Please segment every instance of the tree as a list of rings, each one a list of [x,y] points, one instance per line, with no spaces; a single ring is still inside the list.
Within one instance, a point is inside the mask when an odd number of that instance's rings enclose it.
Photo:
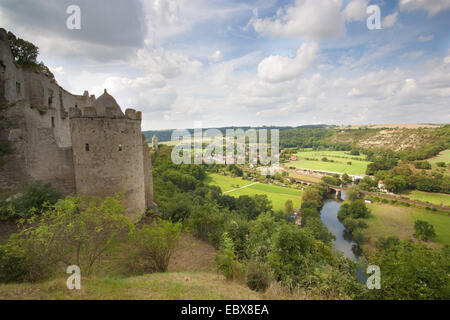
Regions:
[[[342,176],[341,181],[342,179],[343,184],[348,184],[352,182],[352,180],[347,173],[344,173]]]
[[[386,249],[379,249],[374,251],[368,258],[370,264],[379,266],[381,270],[381,289],[377,290],[367,290],[364,298],[369,299],[405,300],[410,299],[414,300],[421,299],[450,299],[449,288],[450,281],[448,275],[449,256],[445,248],[441,251],[434,249],[429,249],[425,245],[421,244],[416,245],[410,241],[404,241],[400,242],[395,240],[389,243]]]
[[[133,227],[124,214],[125,210],[121,197],[117,196],[102,199],[94,197],[74,197],[70,196],[63,200],[59,200],[55,205],[47,205],[41,215],[35,215],[30,218],[22,231],[18,234],[12,235],[6,244],[0,247],[0,281],[36,281],[45,279],[52,275],[62,265],[78,265],[85,275],[90,275],[99,259],[112,249],[119,242],[121,235],[127,235]],[[8,274],[11,265],[16,265],[13,275]]]
[[[290,199],[285,202],[285,212],[288,214],[292,213],[294,211],[293,207],[293,203]]]
[[[22,67],[26,68],[33,71],[39,72],[54,80],[54,75],[46,65],[42,62],[38,63],[37,59],[39,52],[39,48],[32,43],[17,37],[11,32],[8,32],[8,38],[11,51],[15,62]]]
[[[305,202],[310,201],[314,201],[320,206],[322,203],[322,197],[319,190],[315,189],[316,188],[309,187],[304,190],[302,196],[302,203]]]
[[[432,238],[436,236],[435,230],[433,226],[429,223],[425,221],[421,220],[416,220],[414,224],[415,233],[414,236],[419,239],[425,241],[427,241]]]
[[[181,223],[173,223],[165,220],[157,219],[151,225],[147,225],[137,231],[133,237],[130,260],[135,272],[137,271],[142,273],[147,272],[166,272],[172,255],[175,251],[177,245],[181,234],[182,227]]]
[[[360,199],[364,196],[363,195],[360,190],[357,186],[352,186],[348,188],[345,193],[346,199],[346,200],[353,201]]]
[[[11,32],[8,32],[8,38],[12,54],[15,61],[17,63],[24,66],[37,63],[37,57],[39,53],[39,48],[32,43],[17,37]]]

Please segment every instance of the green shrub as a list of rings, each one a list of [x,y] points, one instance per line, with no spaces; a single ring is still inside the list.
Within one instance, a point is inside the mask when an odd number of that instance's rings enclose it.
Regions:
[[[166,272],[171,258],[177,246],[181,233],[182,227],[181,223],[173,223],[169,221],[158,219],[151,224],[145,226],[141,229],[136,231],[133,237],[131,252],[127,260],[128,270],[134,273]]]
[[[267,265],[258,261],[254,260],[249,263],[247,268],[246,281],[248,287],[252,290],[260,292],[265,292],[270,285],[271,281],[270,269]]]
[[[435,230],[433,226],[429,223],[425,221],[420,220],[416,220],[414,224],[415,233],[414,236],[419,239],[422,240],[426,241],[436,236]]]
[[[77,265],[81,268],[83,274],[90,275],[99,259],[109,252],[120,239],[121,235],[129,231],[133,227],[124,215],[125,210],[121,202],[121,198],[117,196],[103,199],[92,197],[68,197],[64,200],[60,200],[54,205],[45,206],[40,216],[35,215],[26,221],[24,228],[20,233],[12,235],[5,245],[0,246],[0,282],[38,281],[46,279],[54,273],[60,266]],[[17,265],[17,269],[9,275],[12,265]]]
[[[356,242],[360,245],[366,243],[368,239],[367,238],[364,233],[360,228],[356,228],[358,229],[354,229],[352,233],[353,240]]]
[[[220,250],[215,259],[218,270],[224,275],[227,280],[231,280],[242,279],[244,274],[244,269],[241,263],[237,259],[235,252],[234,243],[226,231],[222,236],[222,240]]]
[[[46,204],[55,204],[61,195],[52,188],[50,184],[44,184],[38,180],[34,182],[31,182],[23,186],[18,194],[7,199],[0,200],[0,220],[5,220],[13,218],[29,218],[34,212],[41,212],[45,205]]]

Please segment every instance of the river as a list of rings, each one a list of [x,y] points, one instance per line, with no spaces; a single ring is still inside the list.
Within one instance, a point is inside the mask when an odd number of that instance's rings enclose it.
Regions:
[[[334,198],[329,198],[324,200],[323,206],[320,212],[322,221],[326,225],[328,229],[336,238],[333,242],[335,252],[339,251],[343,253],[345,257],[349,258],[359,263],[361,258],[363,258],[362,253],[358,245],[347,231],[342,223],[338,219],[338,212],[341,206],[341,202]],[[361,282],[365,281],[365,276],[362,269],[358,267],[358,278]],[[345,191],[342,191],[342,198],[345,199]]]

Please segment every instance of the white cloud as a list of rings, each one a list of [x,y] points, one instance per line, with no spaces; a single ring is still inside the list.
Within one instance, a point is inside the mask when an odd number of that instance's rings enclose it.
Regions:
[[[424,52],[422,51],[416,51],[412,52],[409,52],[402,55],[403,58],[417,58],[423,56]]]
[[[222,60],[223,56],[222,52],[219,50],[218,50],[213,53],[213,54],[208,57],[210,61],[212,61],[216,62]]]
[[[273,55],[266,58],[258,65],[258,75],[260,79],[271,82],[277,82],[290,80],[298,76],[309,67],[317,58],[319,48],[317,43],[303,43],[299,48],[294,58],[285,57],[277,55]]]
[[[419,36],[418,40],[421,42],[425,42],[432,41],[434,39],[434,35],[432,34],[428,36]]]
[[[301,36],[308,40],[318,40],[334,38],[345,34],[345,20],[340,10],[342,6],[342,0],[297,0],[294,6],[290,6],[278,11],[277,15],[273,18],[258,18],[256,10],[253,17],[249,22],[253,27],[255,31],[271,38],[283,37],[287,38]]]
[[[367,17],[366,11],[368,4],[369,0],[353,0],[349,2],[349,3],[343,11],[344,18],[348,21],[364,21]]]
[[[398,15],[398,12],[395,12],[391,14],[386,16],[383,20],[382,23],[382,27],[385,28],[389,28],[393,26],[396,23]]]
[[[419,9],[428,11],[429,16],[433,16],[439,13],[450,9],[450,1],[446,0],[400,0],[399,7],[402,10],[410,11]]]
[[[174,78],[183,74],[194,74],[199,72],[203,66],[201,62],[197,60],[191,59],[180,52],[168,51],[161,47],[146,47],[137,51],[137,57],[136,66],[151,74],[157,73],[168,79]]]

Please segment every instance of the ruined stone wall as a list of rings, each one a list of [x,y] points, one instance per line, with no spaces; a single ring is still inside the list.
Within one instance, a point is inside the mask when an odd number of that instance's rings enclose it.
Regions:
[[[64,90],[44,75],[16,67],[4,34],[0,31],[0,67],[1,79],[5,97],[11,105],[6,112],[7,126],[1,130],[2,137],[10,141],[14,151],[12,155],[5,157],[6,162],[0,171],[0,189],[15,190],[23,184],[31,180],[39,180],[50,184],[64,194],[75,192],[75,186],[69,122],[67,108],[75,105],[76,98]]]
[[[141,120],[122,118],[90,117],[80,116],[71,118],[71,133],[72,137],[76,187],[78,193],[102,197],[112,195],[119,192],[124,192],[128,216],[136,222],[146,210],[146,196],[143,151],[142,146]]]
[[[146,204],[147,208],[155,209],[154,199],[153,194],[153,188],[152,167],[152,163],[150,153],[150,149],[148,145],[148,143],[144,135],[142,133],[142,146],[143,154],[144,168],[145,188]]]

